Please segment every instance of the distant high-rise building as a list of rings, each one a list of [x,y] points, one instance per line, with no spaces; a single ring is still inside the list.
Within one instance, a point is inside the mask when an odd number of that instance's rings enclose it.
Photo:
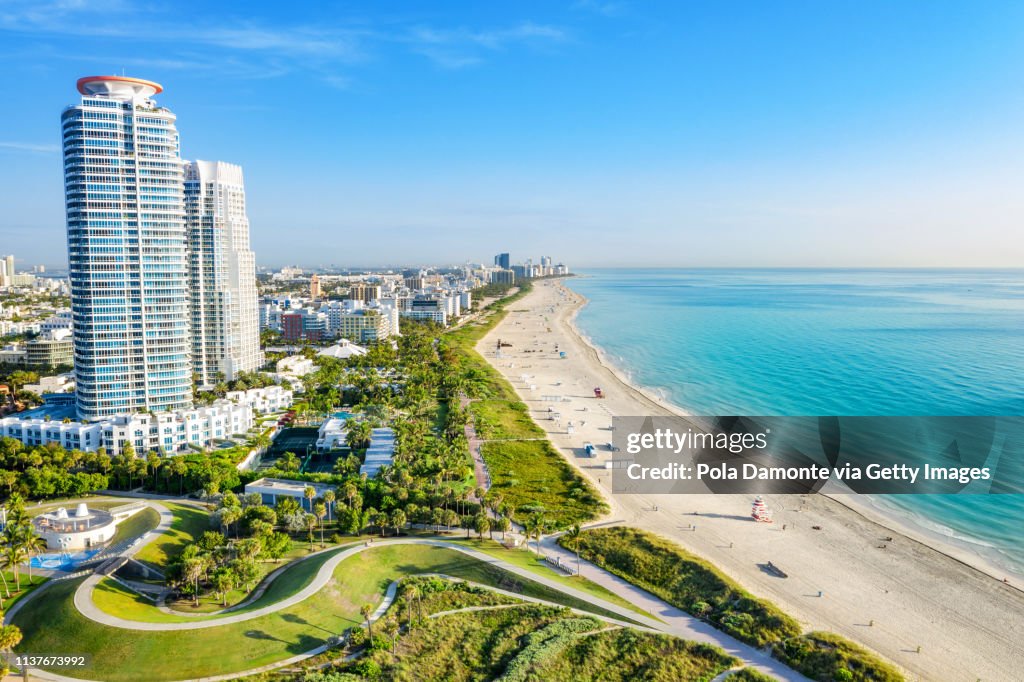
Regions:
[[[6,287],[13,286],[15,273],[14,266],[14,255],[8,255],[0,259],[0,287]]]
[[[494,259],[494,265],[502,269],[506,270],[510,268],[510,253],[501,253],[496,255]]]
[[[73,317],[77,407],[80,417],[91,420],[140,409],[162,412],[192,405],[192,373],[183,168],[174,114],[151,99],[163,89],[158,83],[119,76],[96,76],[79,79],[80,103],[67,107],[62,114],[69,268]]]
[[[314,300],[320,299],[322,294],[320,280],[318,275],[313,274],[310,279],[310,298]]]
[[[185,198],[188,245],[193,370],[200,386],[213,386],[222,378],[232,381],[240,372],[257,370],[262,363],[259,341],[259,322],[254,252],[250,249],[249,222],[246,213],[244,179],[241,167],[224,162],[194,161],[185,165]]]
[[[352,284],[349,290],[349,299],[362,301],[368,303],[380,299],[381,295],[381,286],[378,284],[373,284],[358,282]]]

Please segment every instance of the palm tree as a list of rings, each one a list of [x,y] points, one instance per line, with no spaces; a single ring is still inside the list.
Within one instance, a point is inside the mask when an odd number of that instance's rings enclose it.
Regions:
[[[28,554],[29,560],[28,566],[29,584],[33,584],[32,568],[31,559],[34,555],[47,549],[47,543],[45,539],[36,533],[34,526],[30,525],[25,527],[24,533],[23,533],[25,548]]]
[[[214,583],[214,588],[222,595],[222,606],[227,606],[227,598],[229,593],[235,586],[235,575],[230,569],[224,568],[216,572],[213,577]]]
[[[407,522],[407,515],[402,509],[395,509],[391,514],[390,519],[390,523],[395,530],[396,536],[400,535],[401,530]]]
[[[336,492],[332,489],[328,489],[322,497],[327,506],[328,517],[328,521],[332,521],[331,514],[336,498]]]
[[[392,651],[393,655],[397,655],[397,639],[399,631],[399,626],[397,620],[393,617],[390,616],[384,620],[383,627],[385,634],[391,638],[392,642]]]
[[[6,598],[10,599],[11,595],[6,577],[5,570],[7,567],[6,561],[0,559],[0,578],[3,582]]]
[[[222,527],[225,529],[225,536],[232,525],[237,523],[242,517],[242,511],[240,507],[231,506],[225,507],[220,510],[220,518]],[[235,537],[238,537],[237,525],[235,531]]]
[[[185,473],[187,473],[188,467],[184,457],[178,457],[172,458],[172,467],[173,473],[179,477],[179,497],[182,493],[183,489],[183,478]]]
[[[308,539],[310,546],[310,551],[313,551],[313,541],[314,537],[313,532],[317,523],[317,518],[315,515],[306,513],[305,518],[308,534]]]
[[[370,642],[372,646],[372,624],[370,620],[370,616],[374,610],[373,604],[367,603],[360,607],[360,613],[364,618],[367,625]]]
[[[565,534],[566,536],[571,542],[576,554],[577,572],[578,577],[580,574],[580,543],[582,534],[582,530],[580,524],[574,524]]]
[[[316,490],[311,486],[306,486],[303,492],[304,498],[309,501],[309,511],[312,511],[312,501],[316,496]]]
[[[20,573],[18,567],[28,559],[28,554],[23,541],[13,534],[8,539],[3,556],[2,567],[9,570],[13,573],[16,584],[16,591],[20,593]]]
[[[327,505],[323,502],[317,502],[314,506],[314,513],[319,522],[320,530],[321,548],[324,548],[324,526],[323,521],[327,511]]]

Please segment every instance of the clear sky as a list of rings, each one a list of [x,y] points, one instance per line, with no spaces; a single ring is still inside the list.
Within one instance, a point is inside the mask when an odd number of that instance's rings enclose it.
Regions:
[[[6,75],[0,107],[0,253],[15,252],[22,264],[66,262],[59,132],[60,109],[78,100],[74,80],[83,75],[123,73],[163,83],[160,103],[176,112],[185,157],[235,162],[245,169],[253,242],[259,263],[350,266],[490,260],[497,251],[511,251],[514,260],[549,254],[574,266],[1024,266],[1024,2],[832,1],[825,2],[572,0],[535,2],[194,2],[156,3],[139,0],[0,0],[0,54]]]

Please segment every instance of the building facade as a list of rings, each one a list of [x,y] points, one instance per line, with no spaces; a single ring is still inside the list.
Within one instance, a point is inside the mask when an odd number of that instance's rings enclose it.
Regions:
[[[185,198],[189,271],[193,370],[201,387],[214,386],[222,378],[232,381],[240,372],[257,370],[263,363],[259,342],[259,319],[255,269],[255,255],[250,248],[249,224],[246,212],[244,181],[241,167],[223,162],[193,161],[185,165]]]
[[[74,359],[79,417],[89,420],[145,409],[156,411],[184,409],[192,405],[192,377],[183,168],[174,114],[151,99],[163,90],[159,84],[134,78],[99,76],[82,78],[77,82],[82,101],[63,110],[62,125],[70,285],[74,326]]]

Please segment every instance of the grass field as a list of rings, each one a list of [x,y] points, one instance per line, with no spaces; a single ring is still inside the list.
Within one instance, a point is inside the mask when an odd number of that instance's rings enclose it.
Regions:
[[[389,583],[407,574],[443,573],[583,609],[601,612],[587,603],[562,596],[559,592],[523,579],[449,549],[420,545],[393,545],[374,548],[347,559],[337,567],[332,581],[313,597],[277,613],[234,624],[198,630],[157,632],[133,631],[103,626],[82,616],[73,605],[73,594],[81,580],[63,581],[42,593],[13,619],[26,635],[17,650],[25,652],[65,652],[68,642],[74,642],[76,652],[91,655],[90,667],[73,673],[84,678],[122,682],[145,679],[155,682],[238,672],[308,651],[320,645],[326,638],[362,621],[358,608],[365,603],[379,603]],[[312,573],[297,573],[263,597],[268,603],[304,585]],[[313,560],[295,565],[304,568]]]
[[[166,566],[170,559],[178,555],[188,543],[201,536],[204,531],[210,530],[208,513],[195,507],[181,504],[168,503],[164,505],[173,513],[174,519],[168,532],[144,547],[133,558],[161,567]]]
[[[567,575],[553,570],[540,558],[534,553],[524,548],[507,548],[495,542],[475,539],[458,539],[459,544],[465,544],[511,564],[526,569],[567,586],[628,609],[638,614],[659,620],[653,615],[639,608],[624,598],[585,578]]]
[[[148,508],[134,514],[130,517],[117,525],[114,535],[108,544],[115,545],[127,540],[139,537],[148,532],[153,530],[159,525],[160,517],[159,513],[153,508],[147,507]]]
[[[96,587],[93,594],[93,600],[96,606],[106,613],[128,619],[146,622],[189,622],[218,619],[223,615],[195,616],[169,614],[156,608],[153,601],[139,595],[113,580],[104,579]],[[323,564],[337,552],[331,550],[302,561],[296,561],[275,578],[259,598],[232,613],[245,613],[273,604],[296,593],[310,583]],[[268,573],[286,564],[267,563],[265,567]],[[180,604],[171,607],[178,609]]]
[[[29,583],[27,572],[21,574],[21,592],[15,590],[15,579],[13,573],[9,570],[4,570],[2,573],[11,596],[8,598],[2,582],[0,582],[0,607],[4,613],[12,607],[15,603],[24,598],[34,590],[39,588],[47,579],[40,576],[36,573],[33,574],[33,583]]]

